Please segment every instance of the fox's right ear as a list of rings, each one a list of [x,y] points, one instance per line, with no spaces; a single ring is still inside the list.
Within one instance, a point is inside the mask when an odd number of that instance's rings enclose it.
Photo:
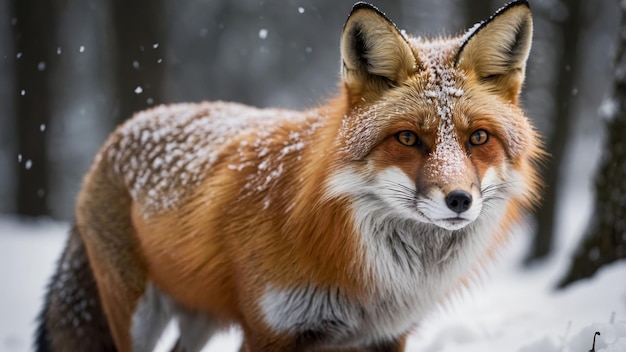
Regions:
[[[400,83],[416,70],[416,59],[407,41],[397,28],[385,15],[372,5],[360,1],[354,5],[351,13],[344,27],[341,40],[342,70],[342,77],[352,99],[364,99],[373,98],[384,90]]]
[[[482,83],[492,91],[513,103],[517,103],[518,98],[525,75],[526,62],[530,53],[533,29],[530,7],[527,0],[516,0],[503,7],[488,20],[483,22],[468,33],[456,57],[456,65],[465,70],[474,72]]]

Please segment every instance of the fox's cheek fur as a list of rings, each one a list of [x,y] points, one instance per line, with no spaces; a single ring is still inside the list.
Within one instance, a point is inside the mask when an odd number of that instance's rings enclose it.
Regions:
[[[393,218],[412,220],[427,224],[432,224],[447,230],[458,230],[468,225],[477,219],[482,212],[483,196],[478,186],[471,187],[472,202],[470,207],[460,214],[450,209],[446,202],[446,194],[437,186],[430,187],[426,193],[421,193],[417,191],[415,183],[399,167],[389,167],[377,173],[371,178],[364,177],[352,168],[348,168],[335,173],[328,180],[325,193],[327,198],[340,197],[346,197],[373,211],[393,214]],[[493,176],[496,172],[489,171],[485,174],[484,187],[493,188],[490,194],[494,198],[501,191],[498,187],[502,181],[499,177]]]

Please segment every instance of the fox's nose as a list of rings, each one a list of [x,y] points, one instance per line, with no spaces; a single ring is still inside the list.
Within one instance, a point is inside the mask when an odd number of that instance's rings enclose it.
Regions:
[[[447,205],[449,209],[457,213],[461,213],[467,211],[471,207],[472,201],[472,196],[468,192],[461,190],[454,190],[447,195],[445,200]]]

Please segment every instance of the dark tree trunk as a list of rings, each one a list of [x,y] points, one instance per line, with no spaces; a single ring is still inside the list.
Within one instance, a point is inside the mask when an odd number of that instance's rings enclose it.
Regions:
[[[572,262],[568,272],[558,285],[563,287],[579,279],[590,277],[603,265],[622,259],[626,259],[626,74],[626,13],[626,8],[621,5],[622,15],[617,57],[615,63],[613,97],[610,104],[611,108],[606,126],[606,139],[603,158],[596,175],[595,195],[595,206],[591,221],[582,241],[573,256]]]
[[[53,0],[13,0],[11,3],[13,40],[15,49],[15,71],[16,75],[14,91],[16,106],[17,151],[18,155],[16,203],[17,214],[25,216],[40,216],[48,214],[47,197],[49,189],[48,180],[47,129],[52,111],[52,100],[50,96],[50,73],[56,49],[56,35],[55,8]]]
[[[552,132],[547,138],[546,148],[551,157],[542,170],[542,176],[546,186],[540,208],[536,213],[537,226],[529,254],[527,258],[527,263],[542,259],[551,253],[555,229],[560,181],[562,176],[563,161],[567,145],[571,132],[574,115],[572,111],[574,101],[573,97],[579,65],[579,57],[577,49],[581,34],[582,13],[580,0],[565,0],[569,15],[560,26],[563,40],[563,45],[557,65],[556,86],[555,98],[556,102],[555,116],[551,117],[552,125]]]
[[[165,38],[161,24],[165,22],[163,1],[155,0],[145,0],[125,1],[111,1],[111,11],[116,44],[116,89],[114,94],[116,106],[115,120],[119,123],[131,117],[133,113],[163,102],[162,84],[164,73]]]

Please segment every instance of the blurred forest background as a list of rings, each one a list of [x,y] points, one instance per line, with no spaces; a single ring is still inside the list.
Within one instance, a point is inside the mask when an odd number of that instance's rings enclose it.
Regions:
[[[132,112],[162,103],[208,100],[230,100],[263,107],[272,106],[301,109],[319,104],[336,93],[340,67],[339,40],[342,27],[353,3],[346,0],[175,0],[0,0],[0,187],[0,213],[32,217],[45,216],[72,222],[75,195],[96,151],[114,127],[131,116]],[[527,259],[529,264],[549,255],[554,242],[555,217],[562,208],[560,192],[578,188],[599,189],[607,183],[592,176],[601,163],[617,173],[618,190],[609,189],[607,198],[615,200],[608,230],[594,235],[595,224],[590,225],[586,237],[598,240],[576,252],[589,262],[577,271],[593,273],[592,266],[626,257],[626,236],[624,143],[621,154],[601,153],[611,148],[605,140],[606,124],[622,107],[614,97],[614,58],[619,48],[621,11],[619,0],[530,0],[536,29],[522,102],[528,114],[542,132],[551,158],[543,170],[547,181],[543,203],[533,221],[535,241]],[[371,0],[404,30],[421,36],[456,35],[492,14],[505,0]]]

